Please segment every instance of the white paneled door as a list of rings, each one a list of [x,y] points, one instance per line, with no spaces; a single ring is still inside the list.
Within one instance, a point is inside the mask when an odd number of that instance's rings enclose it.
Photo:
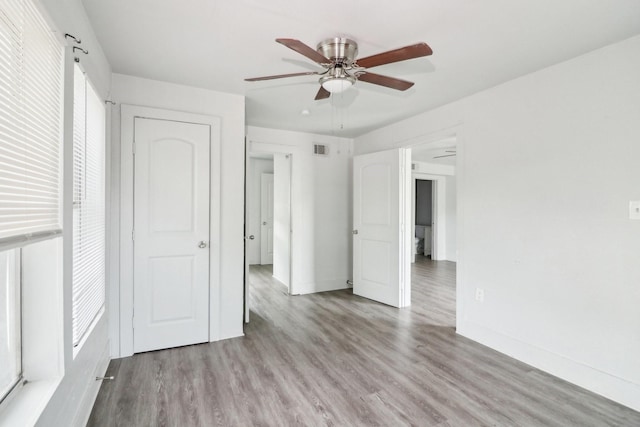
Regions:
[[[354,294],[396,307],[410,306],[410,257],[411,253],[410,198],[410,149],[393,149],[354,157],[354,189],[353,254]]]
[[[134,158],[134,322],[134,353],[209,341],[209,229],[210,167],[210,126],[206,125],[136,117],[135,121]]]
[[[273,264],[274,236],[274,174],[262,174],[261,177],[261,265]]]

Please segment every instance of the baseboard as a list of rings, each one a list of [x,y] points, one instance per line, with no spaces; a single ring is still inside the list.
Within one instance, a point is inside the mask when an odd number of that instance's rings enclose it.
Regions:
[[[347,289],[349,288],[347,284],[348,277],[341,277],[343,278],[327,279],[306,284],[302,286],[299,293],[302,295],[307,294]]]
[[[101,386],[102,382],[95,380],[93,384],[86,390],[73,423],[74,426],[81,427],[86,426],[90,416]],[[107,342],[96,366],[95,373],[95,377],[101,377],[105,376],[110,361],[109,352],[110,344]]]
[[[232,339],[235,338],[244,337],[245,335],[243,331],[244,330],[238,330],[240,331],[231,332],[222,335],[215,341],[211,341],[214,342],[218,342],[224,340]],[[243,320],[242,325],[244,325],[244,321]]]
[[[541,370],[640,412],[640,385],[560,355],[505,335],[468,321],[461,321],[458,326],[457,333]]]
[[[288,289],[288,287],[285,283],[284,278],[280,278],[274,275],[272,275],[272,278],[278,282],[279,284]]]

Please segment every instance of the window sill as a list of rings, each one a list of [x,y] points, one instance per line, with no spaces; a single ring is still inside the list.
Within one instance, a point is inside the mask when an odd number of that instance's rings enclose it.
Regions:
[[[30,382],[24,385],[0,413],[0,426],[34,426],[60,383],[61,379],[56,380],[38,381]]]

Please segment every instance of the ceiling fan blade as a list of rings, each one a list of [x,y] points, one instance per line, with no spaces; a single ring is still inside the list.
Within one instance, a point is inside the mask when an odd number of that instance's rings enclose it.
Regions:
[[[367,72],[362,74],[357,77],[358,80],[370,83],[387,87],[394,89],[403,91],[408,89],[414,85],[415,83],[395,78]]]
[[[315,75],[320,74],[317,72],[298,72],[300,73],[295,73],[279,75],[266,76],[262,77],[248,78],[244,79],[245,81],[254,82],[252,81],[257,81],[270,80],[283,78],[300,76],[309,75]]]
[[[357,65],[361,67],[368,68],[374,67],[382,65],[415,58],[420,57],[428,56],[433,53],[431,48],[426,43],[422,42],[417,44],[408,46],[378,54],[356,60]]]
[[[330,64],[332,60],[330,60],[310,47],[298,40],[294,39],[283,38],[279,38],[275,41],[305,56],[315,62],[319,64]]]
[[[434,156],[433,159],[448,157],[456,156],[456,154],[450,154],[446,155]]]
[[[325,87],[320,86],[320,88],[316,95],[315,100],[319,100],[329,98],[331,94],[325,89],[323,88]]]

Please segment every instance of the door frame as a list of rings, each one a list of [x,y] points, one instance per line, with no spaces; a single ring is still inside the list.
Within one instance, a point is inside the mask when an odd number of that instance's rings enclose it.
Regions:
[[[120,185],[120,279],[119,286],[110,285],[110,292],[118,295],[110,296],[109,301],[116,303],[109,307],[109,318],[118,321],[118,335],[113,337],[112,349],[116,350],[112,357],[125,357],[133,354],[133,336],[134,294],[133,265],[134,246],[132,242],[134,194],[134,159],[133,155],[135,130],[133,121],[137,117],[209,125],[211,130],[210,137],[210,214],[209,305],[209,342],[216,341],[220,338],[220,238],[220,202],[221,165],[220,161],[221,147],[221,122],[219,117],[177,111],[122,104],[121,108]]]

